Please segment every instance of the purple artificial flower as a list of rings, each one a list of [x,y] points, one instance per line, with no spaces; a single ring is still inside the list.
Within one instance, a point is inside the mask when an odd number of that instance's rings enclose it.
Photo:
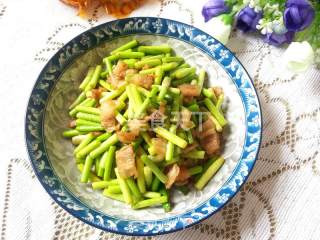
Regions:
[[[203,17],[204,15],[205,22],[209,21],[212,18],[222,14],[230,11],[229,7],[227,6],[224,0],[210,0],[203,6],[202,13]]]
[[[315,16],[315,11],[307,0],[288,0],[286,3],[286,8],[284,12],[284,21],[286,28],[290,31],[301,31],[308,27],[312,22]]]
[[[279,46],[285,43],[291,43],[294,37],[295,33],[293,31],[289,31],[283,34],[269,33],[265,36],[264,41],[270,44],[275,46]]]
[[[237,20],[236,27],[244,32],[247,32],[256,30],[256,26],[257,26],[259,21],[262,17],[262,13],[261,11],[257,12],[254,9],[247,6],[240,11],[237,17]]]

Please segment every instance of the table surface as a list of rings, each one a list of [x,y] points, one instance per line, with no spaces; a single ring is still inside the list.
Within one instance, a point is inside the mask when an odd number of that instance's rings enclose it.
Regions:
[[[264,128],[263,140],[260,154],[254,169],[248,181],[234,199],[227,204],[219,213],[203,222],[184,231],[154,238],[161,239],[298,239],[320,239],[320,187],[320,159],[319,155],[320,137],[320,70],[312,69],[303,74],[294,75],[284,70],[281,60],[283,50],[269,46],[256,36],[246,36],[234,32],[227,46],[234,52],[247,69],[253,80],[261,100]],[[57,0],[48,1],[34,0],[0,0],[0,94],[1,124],[0,147],[1,152],[0,169],[0,229],[1,239],[133,239],[135,238],[106,233],[89,226],[72,217],[54,203],[39,184],[29,164],[24,141],[24,118],[27,100],[35,80],[40,71],[49,58],[65,43],[81,32],[114,18],[105,15],[102,9],[93,9],[86,20],[77,17],[74,9],[67,7]],[[135,16],[155,16],[174,19],[196,26],[210,33],[210,23],[204,25],[201,13],[201,7],[205,1],[197,1],[196,7],[193,0],[149,0],[144,6],[130,15]]]

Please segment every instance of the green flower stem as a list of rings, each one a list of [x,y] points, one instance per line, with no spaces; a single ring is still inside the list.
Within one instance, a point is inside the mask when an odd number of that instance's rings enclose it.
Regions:
[[[104,181],[94,182],[92,183],[92,187],[94,190],[103,189],[104,189],[110,186],[117,185],[118,185],[118,180],[116,179],[115,179],[108,181]]]
[[[107,193],[114,194],[121,194],[122,192],[120,186],[121,185],[110,185],[112,186],[107,186],[109,187],[105,190]]]
[[[149,199],[140,201],[133,206],[134,209],[137,209],[149,207],[156,205],[162,204],[167,202],[167,196],[161,196],[163,197],[153,198]]]
[[[161,193],[157,192],[146,192],[145,194],[144,192],[144,197],[147,198],[156,198],[161,197]]]
[[[185,148],[188,144],[185,140],[178,136],[170,132],[166,129],[161,127],[158,127],[154,129],[155,132],[162,137],[178,146],[181,148]]]
[[[136,160],[137,166],[138,175],[137,179],[137,183],[139,190],[141,193],[145,193],[146,191],[146,185],[144,173],[144,164],[141,158],[139,156]]]
[[[131,204],[132,202],[132,198],[129,187],[128,186],[125,180],[125,179],[122,178],[119,174],[118,169],[115,169],[116,176],[118,180],[122,194],[123,194],[124,200],[126,203]]]
[[[134,40],[131,41],[119,47],[111,52],[112,55],[116,54],[118,52],[124,51],[130,49],[131,49],[137,46],[138,45],[138,41],[134,39]]]
[[[208,169],[207,169],[196,183],[195,186],[198,190],[202,190],[204,187],[217,172],[222,166],[223,165],[225,161],[223,157],[220,157],[211,164]]]
[[[138,49],[139,52],[143,52],[143,53],[155,55],[156,54],[169,53],[173,50],[172,49],[169,45],[162,45],[158,46],[139,46]]]
[[[167,177],[159,168],[148,156],[144,154],[144,155],[141,156],[141,158],[146,166],[148,166],[155,175],[162,183],[166,183],[168,179]]]
[[[130,190],[134,197],[138,198],[136,199],[141,199],[142,197],[142,195],[135,181],[130,177],[126,179],[126,182]]]
[[[125,202],[123,195],[124,194],[113,194],[108,192],[108,189],[106,189],[103,191],[103,195],[114,200],[121,201],[121,202]]]

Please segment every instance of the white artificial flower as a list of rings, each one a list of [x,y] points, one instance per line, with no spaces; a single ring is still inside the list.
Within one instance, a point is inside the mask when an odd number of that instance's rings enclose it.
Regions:
[[[264,6],[263,10],[264,14],[264,15],[268,15],[272,16],[272,19],[278,19],[283,16],[282,13],[283,12],[279,10],[279,4],[272,4],[272,5],[268,3]]]
[[[231,25],[228,25],[223,22],[225,21],[222,21],[221,17],[214,17],[208,22],[209,28],[207,29],[208,33],[218,40],[222,43],[225,44],[228,42],[232,27]]]
[[[275,32],[277,34],[284,34],[288,31],[287,30],[285,26],[283,21],[283,17],[281,16],[280,18],[273,21],[272,24],[272,28],[273,32]]]
[[[284,62],[287,68],[292,71],[296,73],[303,72],[305,71],[313,64],[314,60],[314,52],[311,46],[308,42],[304,41],[305,42],[292,42],[286,50],[284,54]]]
[[[283,13],[279,10],[275,10],[273,13],[273,17],[277,18],[280,19],[278,18],[283,18]]]
[[[248,6],[249,4],[249,7],[253,9],[257,12],[259,12],[263,9],[262,8],[260,5],[260,0],[250,0]]]
[[[273,23],[268,21],[269,20],[264,19],[260,19],[257,26],[255,27],[259,30],[260,30],[263,35],[264,35],[268,33],[272,33],[273,31]]]
[[[266,16],[273,16],[268,18],[264,18],[260,20],[258,26],[257,24],[257,29],[260,30],[263,35],[274,32],[277,34],[283,34],[287,32],[287,30],[284,24],[283,20],[283,16],[281,11],[279,11],[279,4],[270,4],[268,3],[264,6],[263,11]]]
[[[271,14],[276,12],[279,11],[279,4],[272,4],[272,5],[268,3],[264,6],[263,11],[265,14]]]

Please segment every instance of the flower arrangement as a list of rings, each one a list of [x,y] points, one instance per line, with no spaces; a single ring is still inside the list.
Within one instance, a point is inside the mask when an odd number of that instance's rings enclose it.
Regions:
[[[284,59],[287,67],[294,72],[302,72],[306,70],[314,63],[320,68],[320,0],[314,0],[312,1],[304,0],[210,0],[203,6],[202,12],[205,22],[209,22],[213,30],[211,33],[215,38],[225,44],[227,43],[233,26],[245,33],[252,32],[260,32],[265,42],[278,47],[289,43],[289,45],[284,54]]]

